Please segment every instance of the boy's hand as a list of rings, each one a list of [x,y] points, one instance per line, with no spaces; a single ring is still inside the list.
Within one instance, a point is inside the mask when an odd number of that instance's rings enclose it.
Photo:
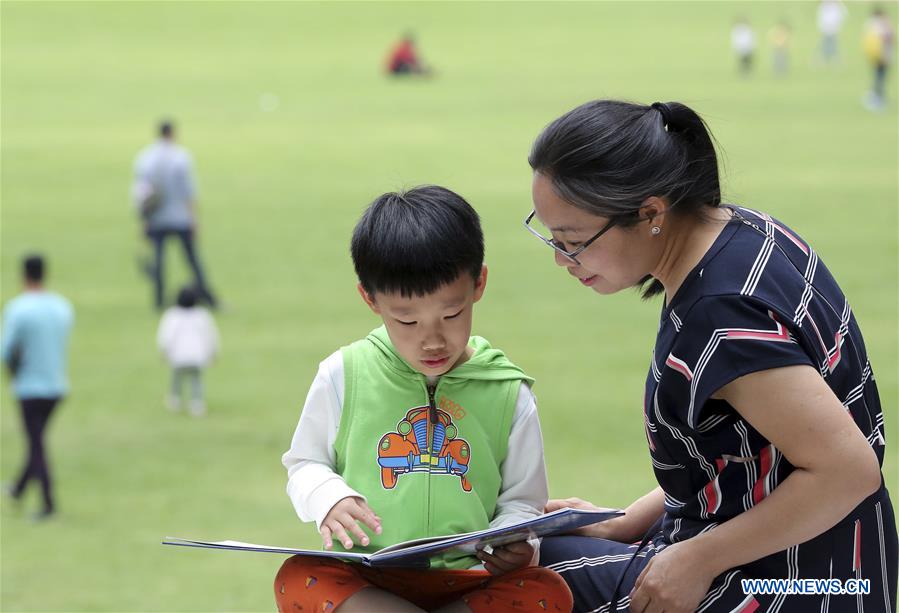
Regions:
[[[367,546],[371,541],[357,522],[360,521],[377,534],[382,533],[381,520],[361,498],[355,497],[347,497],[342,499],[333,506],[322,522],[320,532],[326,550],[331,550],[333,546],[333,538],[338,539],[345,549],[351,549],[354,543],[350,535],[351,533],[362,546]]]
[[[531,564],[535,551],[534,547],[526,541],[520,541],[493,549],[491,554],[484,550],[478,551],[477,557],[485,564],[485,569],[494,575],[500,575]]]

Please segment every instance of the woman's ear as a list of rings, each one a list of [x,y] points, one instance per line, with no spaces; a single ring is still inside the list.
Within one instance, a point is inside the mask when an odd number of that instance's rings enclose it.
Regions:
[[[374,296],[368,293],[364,288],[361,283],[357,284],[357,289],[359,293],[363,300],[370,309],[375,313],[379,315],[381,314],[378,305],[376,304]]]
[[[639,217],[642,222],[643,220],[653,222],[654,219],[657,225],[661,225],[661,220],[657,219],[669,211],[671,207],[666,198],[657,196],[651,196],[644,200],[639,212]]]

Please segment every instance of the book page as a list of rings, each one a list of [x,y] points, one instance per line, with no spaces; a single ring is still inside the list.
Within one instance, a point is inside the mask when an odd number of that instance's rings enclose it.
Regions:
[[[580,527],[623,515],[623,511],[611,509],[585,510],[565,508],[510,525],[461,534],[421,538],[403,542],[382,549],[374,553],[363,553],[300,549],[256,544],[232,540],[218,541],[207,541],[168,537],[162,544],[213,549],[263,552],[347,560],[373,566],[426,567],[430,558],[452,549],[457,549],[471,555],[487,546],[496,547],[510,543],[555,534],[570,532]]]
[[[220,541],[208,541],[185,539],[174,537],[166,537],[162,544],[203,548],[274,553],[280,553],[290,555],[305,555],[317,557],[324,557],[363,561],[368,561],[370,554],[350,552],[300,549],[256,544],[230,540]]]
[[[405,561],[419,565],[421,558],[429,558],[450,549],[457,549],[472,554],[488,545],[492,547],[543,536],[568,532],[580,527],[623,515],[623,511],[613,509],[590,511],[566,508],[562,509],[511,525],[443,537],[433,537],[405,542],[382,549],[370,556],[373,565],[401,564]]]

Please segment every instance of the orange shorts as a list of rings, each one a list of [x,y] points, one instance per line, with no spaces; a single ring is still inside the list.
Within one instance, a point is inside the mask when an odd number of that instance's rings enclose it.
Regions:
[[[367,587],[375,587],[398,595],[424,610],[432,610],[461,599],[474,613],[533,612],[570,612],[573,605],[572,595],[565,581],[553,571],[540,567],[527,567],[496,577],[485,570],[430,570],[383,568],[372,568],[331,559],[306,556],[293,556],[284,563],[277,574],[274,585],[275,597],[279,612],[284,613],[306,612],[327,613],[335,609],[356,592]]]

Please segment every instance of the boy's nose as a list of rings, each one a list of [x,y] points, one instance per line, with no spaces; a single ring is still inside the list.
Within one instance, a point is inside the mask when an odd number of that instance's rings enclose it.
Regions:
[[[422,344],[422,349],[426,351],[432,351],[441,349],[445,347],[445,340],[441,333],[434,332],[426,336]]]

